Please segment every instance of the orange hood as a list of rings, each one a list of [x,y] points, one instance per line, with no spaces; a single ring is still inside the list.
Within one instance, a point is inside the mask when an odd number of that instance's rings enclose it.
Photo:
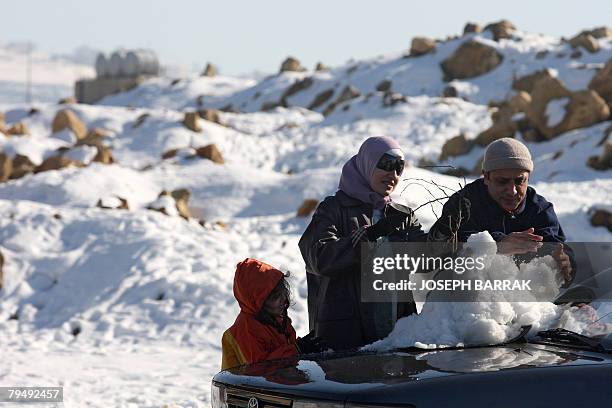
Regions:
[[[257,314],[261,309],[266,299],[284,275],[281,271],[265,263],[255,259],[248,258],[237,265],[237,268],[235,273],[233,290],[242,312],[253,315]]]

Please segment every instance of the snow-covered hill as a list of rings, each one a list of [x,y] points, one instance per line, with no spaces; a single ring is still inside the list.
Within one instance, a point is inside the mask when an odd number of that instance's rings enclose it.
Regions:
[[[88,129],[104,128],[103,144],[111,149],[115,164],[98,163],[32,174],[0,184],[0,250],[4,256],[3,285],[0,294],[0,343],[7,363],[0,368],[1,384],[64,385],[65,406],[208,406],[210,378],[220,367],[220,337],[239,311],[231,291],[234,266],[246,257],[255,257],[290,271],[295,303],[290,312],[299,336],[307,333],[305,268],[296,244],[310,219],[296,217],[296,211],[305,198],[321,199],[335,192],[342,164],[355,153],[363,140],[372,135],[389,135],[399,140],[413,165],[405,173],[395,199],[416,207],[432,199],[428,181],[456,189],[464,180],[417,167],[420,162],[437,162],[445,141],[464,132],[471,139],[492,125],[488,102],[508,99],[513,79],[544,68],[552,69],[570,90],[584,90],[596,71],[612,56],[612,39],[598,39],[600,51],[570,58],[570,45],[552,37],[517,32],[514,39],[493,41],[488,31],[438,43],[435,54],[406,58],[400,52],[318,72],[287,72],[258,81],[225,77],[192,77],[177,82],[167,78],[155,78],[128,92],[107,97],[97,105],[54,105],[59,93],[34,107],[16,102],[17,54],[4,50],[6,63],[0,64],[0,98],[8,127],[20,121],[30,130],[27,136],[0,135],[0,151],[8,157],[28,156],[34,166],[68,148],[72,157],[90,161],[96,147],[73,147],[76,137],[71,131],[51,132],[56,112],[69,107]],[[601,152],[600,142],[612,122],[608,121],[565,133],[548,142],[527,142],[536,162],[531,184],[553,203],[570,241],[612,241],[609,230],[589,224],[591,207],[609,205],[612,194],[612,173],[588,168],[586,159]],[[505,55],[502,64],[490,72],[472,79],[444,82],[439,64],[467,39],[476,39]],[[147,209],[162,191],[190,190],[189,206],[193,217],[189,220]],[[186,110],[224,107],[217,123],[200,120],[201,131],[195,132],[182,125]],[[67,86],[70,65],[45,61],[39,78],[55,78],[57,86]],[[476,145],[468,154],[447,160],[456,167],[473,168],[484,151]],[[224,164],[192,156],[196,149],[213,143],[219,148]],[[384,92],[375,90],[383,80],[391,81],[391,90],[403,96],[405,101],[385,107]],[[350,84],[361,96],[339,103],[331,113],[324,109]],[[421,207],[417,214],[427,229],[434,222],[441,205]],[[335,96],[317,108],[307,109],[317,95],[332,88]],[[127,200],[129,209],[102,209],[96,203],[118,201],[117,196]],[[282,99],[290,85],[311,77],[310,86]],[[464,99],[440,96],[450,83]],[[34,92],[45,92],[47,81],[35,81]],[[286,105],[262,111],[262,104],[281,102]],[[179,148],[177,156],[162,160],[163,153]]]

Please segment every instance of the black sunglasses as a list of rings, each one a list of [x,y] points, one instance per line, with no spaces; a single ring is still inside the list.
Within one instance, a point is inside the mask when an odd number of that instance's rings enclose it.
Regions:
[[[386,171],[395,171],[399,175],[401,175],[403,171],[405,165],[405,161],[400,157],[385,153],[378,162],[376,166],[379,169]]]

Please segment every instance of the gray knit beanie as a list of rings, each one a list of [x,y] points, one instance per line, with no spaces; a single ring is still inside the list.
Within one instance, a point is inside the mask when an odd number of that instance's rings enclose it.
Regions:
[[[515,139],[506,137],[497,140],[489,144],[485,152],[482,166],[483,172],[502,169],[523,169],[532,172],[534,167],[529,150],[523,143]]]

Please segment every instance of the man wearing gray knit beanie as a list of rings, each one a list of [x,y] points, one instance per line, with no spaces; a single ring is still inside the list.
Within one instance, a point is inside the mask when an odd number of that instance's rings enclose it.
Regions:
[[[450,197],[443,208],[442,215],[430,230],[428,238],[432,241],[447,241],[453,239],[463,242],[472,234],[487,230],[495,240],[500,243],[499,250],[506,253],[520,253],[537,251],[543,242],[565,242],[565,236],[551,203],[537,193],[533,187],[528,186],[529,177],[535,168],[528,148],[518,140],[511,138],[501,138],[489,144],[485,152],[482,165],[482,177],[470,183]],[[567,283],[571,280],[572,269],[569,257],[564,251],[563,245],[559,245],[553,254]]]

